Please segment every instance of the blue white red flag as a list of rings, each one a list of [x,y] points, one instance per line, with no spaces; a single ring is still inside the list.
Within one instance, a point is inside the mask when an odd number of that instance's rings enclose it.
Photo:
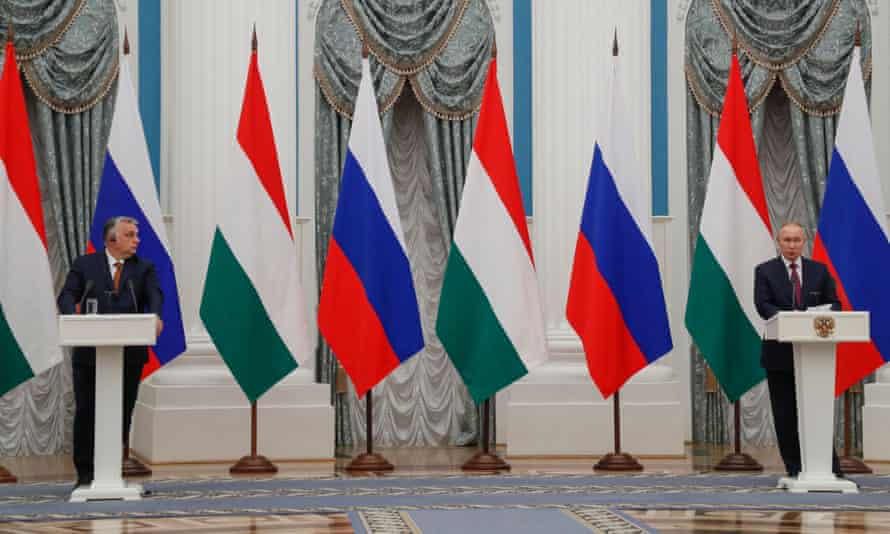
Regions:
[[[671,350],[672,343],[658,264],[651,241],[650,212],[646,198],[639,189],[642,176],[627,127],[626,93],[620,86],[617,57],[615,55],[600,135],[595,146],[576,247],[567,304],[567,318],[582,340],[591,377],[604,397],[609,397],[637,372]]]
[[[838,293],[844,310],[870,311],[871,343],[839,344],[837,351],[836,391],[838,395],[888,361],[890,356],[890,249],[882,189],[877,167],[868,109],[861,72],[858,46],[853,54],[835,140],[813,254],[814,258],[827,264],[838,285]]]
[[[370,72],[369,62],[366,57],[362,62],[362,73],[326,263],[318,311],[319,329],[352,381],[358,395],[362,396],[404,361],[422,349],[424,344],[417,300],[402,230]]]
[[[121,61],[115,112],[113,117],[107,151],[91,228],[88,251],[103,243],[102,229],[105,221],[113,216],[128,216],[138,221],[140,243],[136,254],[151,261],[154,265],[164,297],[161,317],[164,327],[154,347],[149,350],[149,360],[143,370],[143,379],[185,351],[186,344],[175,273],[147,148],[126,56]]]

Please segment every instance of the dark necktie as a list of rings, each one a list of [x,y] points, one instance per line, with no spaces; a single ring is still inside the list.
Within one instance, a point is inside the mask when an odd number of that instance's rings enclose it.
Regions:
[[[792,283],[793,289],[793,303],[795,309],[802,309],[801,296],[801,283],[797,268],[799,268],[795,262],[790,264],[791,273],[790,278]]]
[[[114,264],[115,269],[113,277],[113,284],[114,290],[116,293],[119,289],[120,279],[122,268],[123,262],[117,260]]]

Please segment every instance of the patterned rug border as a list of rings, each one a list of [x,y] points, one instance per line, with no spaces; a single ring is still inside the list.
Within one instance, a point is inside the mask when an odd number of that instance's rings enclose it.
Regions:
[[[523,474],[503,473],[492,474],[482,473],[473,475],[459,474],[436,474],[432,473],[412,474],[408,473],[388,474],[373,474],[362,476],[354,476],[342,474],[311,476],[242,476],[234,477],[227,475],[192,475],[179,477],[153,478],[141,482],[162,483],[192,483],[197,484],[209,482],[258,482],[281,481],[302,481],[313,482],[322,481],[403,480],[415,481],[420,479],[441,480],[468,479],[551,479],[557,478],[574,479],[602,479],[606,480],[627,478],[640,479],[663,478],[667,479],[688,478],[693,479],[697,478],[706,479],[716,478],[725,479],[778,479],[782,473],[735,473],[711,471],[685,474],[655,471],[643,473],[564,473],[549,472],[543,473],[527,473]],[[72,483],[74,479],[60,479],[51,481],[20,482],[15,484],[0,484],[0,489],[18,486],[30,487],[53,486]],[[890,479],[890,474],[874,474],[861,477],[867,479]]]
[[[568,506],[562,507],[534,508],[538,510],[561,510],[584,526],[597,533],[624,534],[645,534],[654,531],[625,516],[619,512],[610,509],[606,507],[588,506]],[[409,514],[412,510],[386,509],[356,512],[365,534],[422,534],[422,530],[418,528]],[[504,511],[511,508],[503,506]],[[465,507],[458,510],[466,510]]]

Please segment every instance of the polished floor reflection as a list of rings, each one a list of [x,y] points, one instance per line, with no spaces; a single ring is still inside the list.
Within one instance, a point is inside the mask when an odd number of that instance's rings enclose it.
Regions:
[[[735,533],[778,533],[835,534],[884,533],[890,532],[890,512],[806,512],[784,511],[659,511],[649,510],[640,512],[630,511],[625,514],[644,523],[660,532],[669,533],[696,533],[700,534]]]
[[[633,510],[623,512],[625,516],[659,532],[682,533],[853,533],[890,532],[890,512],[760,511]],[[88,533],[226,533],[247,532],[270,533],[354,533],[349,514],[338,512],[329,514],[313,513],[286,515],[187,517],[140,519],[71,520],[13,523],[0,521],[0,534],[81,532]],[[395,474],[405,476],[461,474],[460,466],[475,450],[465,448],[382,450],[396,468]],[[73,480],[74,474],[70,459],[65,456],[2,458],[0,463],[25,483]],[[725,451],[721,448],[689,446],[685,458],[639,458],[648,473],[686,474],[708,471],[721,459]],[[508,458],[514,474],[544,475],[567,474],[589,474],[596,457],[573,457],[569,458]],[[278,462],[279,477],[298,478],[325,478],[334,475],[349,476],[343,469],[350,459],[349,455],[341,455],[333,462]],[[228,464],[201,464],[154,465],[151,479],[185,479],[228,476]],[[779,473],[781,469],[777,453],[773,449],[748,451],[764,466],[766,473]],[[877,474],[890,474],[890,464],[871,464]]]

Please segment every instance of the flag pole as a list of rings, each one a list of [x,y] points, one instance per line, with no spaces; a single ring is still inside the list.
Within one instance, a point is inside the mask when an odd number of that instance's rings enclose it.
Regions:
[[[128,432],[123,438],[122,467],[122,477],[143,476],[152,475],[152,471],[138,459],[130,456],[130,437]],[[125,30],[122,48],[123,48],[123,55],[128,57],[130,53],[130,45],[128,37],[128,31],[125,24]]]
[[[594,465],[593,469],[597,471],[640,471],[644,469],[634,456],[621,451],[620,397],[620,390],[616,390],[613,396],[613,420],[614,452],[605,455]]]
[[[251,417],[250,454],[241,458],[238,462],[229,469],[231,474],[268,474],[275,473],[279,470],[275,465],[264,456],[257,454],[257,407],[256,400],[251,401]],[[252,53],[257,53],[258,47],[255,24],[254,23],[251,39],[251,47]]]
[[[17,478],[13,475],[5,468],[0,464],[0,483],[17,483]],[[7,41],[12,43],[14,35],[14,30],[11,18],[8,25],[7,34]]]
[[[734,402],[734,451],[726,455],[714,468],[715,471],[762,471],[764,467],[752,457],[746,453],[741,453],[741,426],[740,401]]]
[[[483,420],[481,440],[482,450],[479,451],[462,465],[462,470],[473,471],[491,471],[506,470],[510,469],[510,465],[495,453],[490,452],[490,415],[491,411],[490,402],[490,398],[483,400],[482,407],[482,414]],[[492,42],[491,60],[495,61],[497,57],[497,45],[496,40]]]
[[[852,423],[851,396],[855,387],[857,392],[861,392],[861,382],[844,391],[844,453],[840,460],[840,465],[841,471],[845,474],[851,473],[860,474],[870,474],[874,471],[863,461],[851,455],[852,441]],[[854,39],[854,47],[861,47],[861,28],[857,22],[857,26]],[[851,64],[851,68],[855,67]]]
[[[365,398],[366,410],[366,452],[355,457],[345,468],[349,472],[371,472],[390,471],[394,469],[394,465],[387,461],[385,457],[378,453],[374,453],[373,448],[373,436],[372,413],[373,407],[372,392],[369,388]]]
[[[740,401],[738,400],[734,402],[734,448],[733,452],[726,455],[714,468],[715,471],[762,471],[763,467],[751,456],[741,451],[741,424]],[[731,53],[734,57],[738,52],[738,42],[736,33],[733,30],[732,37]],[[709,367],[709,377],[712,372]]]
[[[257,454],[257,409],[256,400],[251,403],[251,435],[250,439],[251,445],[250,455],[244,456],[234,465],[229,470],[231,474],[268,474],[275,473],[279,470],[275,465],[264,456]]]
[[[594,470],[611,471],[641,471],[644,467],[631,455],[626,453],[622,453],[621,448],[620,400],[620,388],[613,393],[613,422],[614,452],[604,455],[593,467]],[[617,37],[617,26],[614,33],[612,52],[613,58],[617,58],[619,54],[619,49]]]
[[[870,474],[874,472],[864,461],[852,456],[851,452],[852,446],[852,422],[851,398],[853,387],[857,388],[862,387],[858,384],[844,391],[844,450],[843,455],[840,459],[840,467],[843,474]]]
[[[481,440],[482,450],[478,452],[461,466],[463,470],[472,471],[490,471],[509,470],[511,466],[494,452],[490,451],[490,441],[491,443],[490,428],[491,410],[490,406],[491,398],[482,401],[482,414],[483,420]]]
[[[365,396],[366,414],[366,451],[354,458],[345,468],[348,472],[374,472],[391,471],[395,467],[384,456],[373,451],[373,402],[372,389],[369,388]],[[369,48],[366,41],[363,41],[362,48],[362,59],[369,58]]]

